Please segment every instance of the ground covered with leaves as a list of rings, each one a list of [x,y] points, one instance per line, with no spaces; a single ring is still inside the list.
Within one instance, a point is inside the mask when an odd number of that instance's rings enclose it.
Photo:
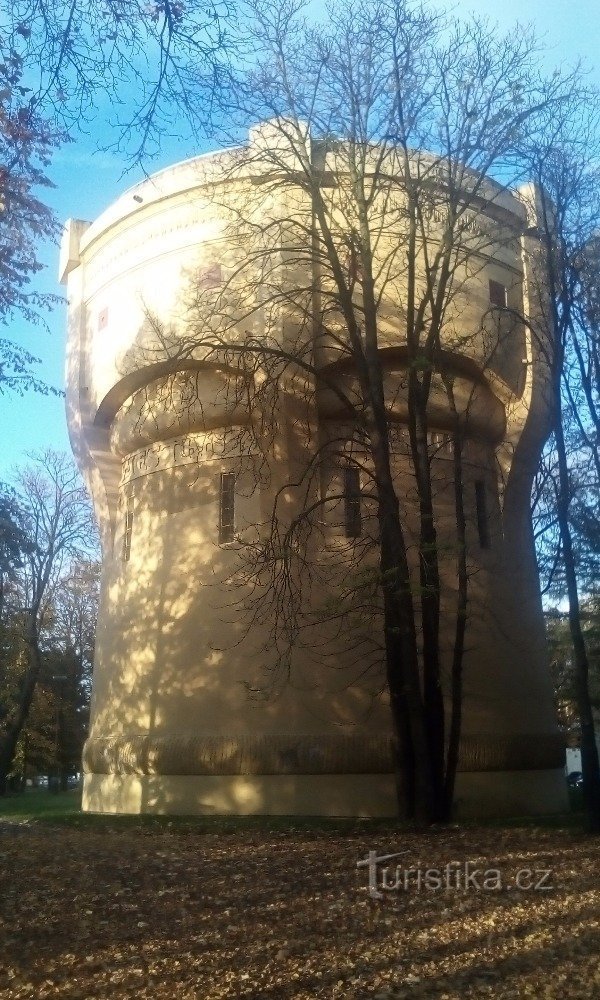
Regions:
[[[81,818],[65,824],[0,819],[0,998],[141,998],[191,1000],[219,998],[441,998],[485,997],[590,998],[600,996],[600,841],[568,829],[511,828],[453,828],[417,833],[379,824],[299,824],[292,821],[218,824],[186,822],[144,824]],[[368,891],[368,866],[356,866],[371,851],[399,856],[373,867]],[[388,885],[400,879],[397,889],[381,888],[386,864]],[[532,887],[549,871],[538,890]]]

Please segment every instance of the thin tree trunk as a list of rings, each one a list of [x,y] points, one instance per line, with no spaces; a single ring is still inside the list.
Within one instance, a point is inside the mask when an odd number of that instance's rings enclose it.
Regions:
[[[463,677],[463,663],[468,601],[468,583],[466,537],[466,522],[464,504],[462,456],[462,442],[452,387],[447,383],[446,388],[455,423],[453,438],[453,478],[455,509],[455,521],[457,541],[457,577],[458,587],[453,655],[451,673],[450,721],[445,776],[445,819],[449,820],[452,815],[456,776],[458,764],[462,721]]]
[[[589,829],[591,833],[600,833],[600,767],[589,688],[589,661],[582,627],[576,570],[568,512],[571,491],[567,458],[562,422],[562,410],[559,391],[557,395],[557,415],[555,433],[559,472],[559,491],[557,501],[557,516],[563,553],[563,559],[569,604],[568,617],[575,662],[575,679],[581,730],[581,749],[584,799]]]
[[[366,428],[369,435],[378,495],[378,519],[380,538],[380,565],[384,602],[384,624],[386,648],[386,670],[390,694],[390,702],[399,751],[404,748],[403,766],[404,788],[413,798],[402,811],[406,810],[420,822],[433,822],[437,817],[437,801],[431,747],[428,735],[428,721],[422,694],[411,580],[397,497],[392,477],[388,421],[383,390],[384,382],[376,331],[376,309],[365,309],[365,338],[364,363],[357,367],[363,398],[367,402]]]

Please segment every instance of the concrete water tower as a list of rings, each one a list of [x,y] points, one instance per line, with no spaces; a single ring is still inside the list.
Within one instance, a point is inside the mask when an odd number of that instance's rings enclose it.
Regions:
[[[228,281],[234,257],[230,210],[241,192],[257,215],[277,212],[271,186],[262,183],[260,158],[235,150],[190,159],[147,178],[116,201],[93,223],[70,220],[62,241],[61,272],[68,291],[67,409],[73,448],[93,499],[102,537],[103,571],[89,738],[84,751],[84,809],[111,812],[392,815],[396,812],[389,712],[380,676],[360,684],[352,650],[340,651],[335,670],[322,670],[299,651],[291,680],[274,699],[249,698],[247,687],[261,675],[268,619],[240,644],[231,581],[237,548],[264,518],[277,483],[293,477],[294,452],[288,433],[277,438],[276,475],[257,485],[239,452],[231,448],[231,431],[252,420],[223,368],[158,350],[159,337],[186,337],[190,282],[218,290]],[[549,423],[535,345],[526,324],[519,324],[501,350],[484,362],[478,337],[453,338],[458,392],[469,408],[465,454],[465,494],[475,597],[465,667],[464,726],[456,794],[459,813],[552,811],[564,802],[564,751],[555,720],[529,511],[530,484]],[[478,213],[489,229],[511,229],[511,240],[487,239],[477,270],[465,281],[460,310],[461,329],[478,331],[489,308],[509,306],[526,315],[535,309],[529,264],[534,217],[522,198],[491,183]],[[400,483],[409,475],[403,438],[405,425],[403,352],[399,331],[391,321],[381,329],[390,413],[397,426],[395,464]],[[443,394],[434,395],[430,420],[432,457],[440,484],[452,482]],[[361,481],[356,482],[357,497],[325,529],[332,540],[328,558],[335,559],[336,542],[359,531]],[[344,421],[329,393],[320,394],[312,418],[322,439],[340,434]],[[270,140],[267,124],[250,131],[249,154]],[[325,490],[348,473],[332,467],[323,478]],[[301,278],[317,292],[322,277],[316,268]],[[440,515],[451,545],[452,521],[444,521],[442,485]],[[400,306],[392,298],[383,311],[391,317]]]

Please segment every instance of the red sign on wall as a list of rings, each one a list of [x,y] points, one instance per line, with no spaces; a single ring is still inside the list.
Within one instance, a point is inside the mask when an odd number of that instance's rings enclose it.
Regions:
[[[222,270],[220,264],[214,262],[200,268],[198,274],[198,281],[199,287],[207,289],[219,287],[222,283]]]

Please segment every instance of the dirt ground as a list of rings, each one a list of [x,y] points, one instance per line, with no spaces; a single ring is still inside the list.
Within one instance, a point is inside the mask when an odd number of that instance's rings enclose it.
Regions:
[[[146,998],[192,1000],[211,998],[417,998],[600,998],[600,841],[569,830],[451,828],[422,834],[362,825],[347,830],[306,828],[211,830],[204,827],[61,826],[0,822],[0,998]],[[371,890],[368,865],[356,866],[371,850],[380,855],[402,852],[399,857],[371,866]],[[384,863],[389,884],[399,876],[398,888],[381,888]]]

